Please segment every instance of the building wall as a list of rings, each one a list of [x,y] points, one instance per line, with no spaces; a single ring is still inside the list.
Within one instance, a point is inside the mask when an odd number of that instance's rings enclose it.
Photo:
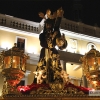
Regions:
[[[76,70],[74,70],[74,67],[78,66],[75,64],[66,63],[66,67],[67,73],[71,76],[78,78],[81,78],[82,76],[82,68],[80,68]]]
[[[37,70],[36,69],[36,67],[39,57],[40,56],[37,57],[37,53],[39,55],[40,51],[41,48],[40,43],[38,37],[40,32],[41,32],[43,25],[43,23],[37,23],[29,21],[23,20],[24,19],[15,18],[10,16],[0,15],[0,48],[8,49],[12,47],[16,41],[16,37],[18,36],[26,39],[26,43],[25,52],[30,54],[31,57],[27,63],[27,70],[30,71],[30,74],[26,75],[26,80],[28,85],[29,85],[33,82],[34,76],[33,71]],[[67,43],[68,41],[68,45],[67,47],[62,54],[61,58],[65,58],[65,56],[70,56],[70,55],[71,54],[67,55],[69,52],[72,53],[73,56],[72,56],[66,59],[62,59],[68,61],[70,62],[70,63],[66,62],[66,69],[67,73],[71,76],[71,82],[76,85],[79,85],[79,80],[82,76],[82,69],[81,67],[76,70],[73,70],[75,66],[73,65],[72,67],[71,63],[69,60],[69,58],[73,59],[74,59],[73,63],[76,63],[74,58],[77,57],[75,54],[80,54],[84,55],[88,50],[87,49],[87,44],[89,43],[93,43],[96,47],[96,49],[100,51],[100,42],[96,40],[98,40],[100,39],[96,38],[97,36],[100,37],[99,32],[100,34],[100,28],[96,27],[89,26],[84,24],[80,22],[76,22],[70,21],[64,18],[62,19],[61,28],[61,33],[64,33],[66,37]],[[0,94],[2,90],[3,80],[3,79],[0,74]],[[8,31],[2,28],[3,26],[5,27],[12,28],[10,31]],[[89,37],[89,40],[81,37],[81,36],[85,36],[83,35],[86,34],[85,38]],[[70,41],[74,39],[76,44]],[[13,29],[16,29],[15,32],[12,32]],[[36,37],[34,36],[33,33],[36,35],[38,36]],[[93,37],[90,37],[91,33]],[[71,32],[73,32],[72,35],[71,34],[70,36]],[[82,35],[80,36],[80,34],[84,34]],[[67,31],[69,30],[70,32]],[[74,35],[76,34],[77,36]],[[19,32],[20,30],[20,34]],[[26,33],[27,31],[27,35]],[[63,30],[65,31],[62,31]]]
[[[25,52],[27,53],[31,53],[31,55],[34,54],[39,54],[40,52],[40,47],[41,49],[40,44],[40,42],[39,44],[38,38],[30,36],[20,34],[6,31],[2,30],[0,30],[0,48],[7,49],[9,49],[14,46],[14,44],[16,41],[16,36],[20,36],[21,37],[26,38],[27,42],[26,40],[26,48]],[[22,79],[25,79],[27,85],[28,85],[32,84],[34,77],[33,71],[37,70],[36,69],[36,65],[35,65],[31,63],[32,61],[31,62],[29,61],[28,60],[26,70],[31,71],[30,74],[26,75],[25,78]],[[3,82],[4,81],[2,76],[0,73],[0,96],[2,94]],[[0,61],[0,67],[1,65],[1,59]],[[1,66],[0,68],[1,70]]]
[[[25,52],[30,53],[34,53],[39,54],[40,52],[40,47],[41,49],[40,44],[40,43],[38,39],[38,38],[30,36],[24,35],[25,34],[20,34],[12,32],[4,31],[5,30],[0,30],[0,46],[1,48],[10,49],[13,45],[14,47],[14,43],[16,43],[16,36],[18,36],[26,39],[26,45],[25,50],[26,48]]]
[[[40,52],[41,47],[40,44],[39,39],[37,37],[29,36],[24,34],[20,34],[16,32],[17,33],[5,31],[4,30],[0,30],[0,47],[2,48],[6,48],[4,49],[9,48],[7,49],[11,48],[16,41],[16,36],[20,36],[21,37],[26,38],[26,52],[29,53],[34,53],[32,52],[39,54]],[[70,39],[73,39],[77,41],[77,48],[76,53],[83,54],[85,54],[87,51],[87,44],[90,43],[90,42],[95,44],[97,48],[97,50],[100,50],[100,48],[99,43],[95,43],[97,42],[83,40],[79,38],[79,39],[72,37],[66,36],[66,39],[68,43],[67,49],[69,49],[68,52],[70,52],[70,48],[72,44],[70,43]]]
[[[37,37],[29,36],[24,34],[20,34],[16,32],[15,34],[15,32],[11,32],[3,30],[0,30],[0,47],[3,48],[7,49],[11,48],[16,41],[16,36],[20,36],[21,37],[26,38],[26,48],[25,52],[32,54],[30,55],[35,54],[39,54],[40,52],[40,48],[41,50],[39,39]],[[77,41],[77,44],[76,53],[83,54],[85,54],[87,51],[87,44],[90,42],[92,42],[92,41],[88,41],[80,39],[67,36],[66,37],[68,44],[67,50],[68,49],[69,49],[68,52],[71,52],[69,46],[71,46],[70,39],[73,39]],[[67,67],[67,73],[71,75],[72,76],[81,78],[82,74],[82,70],[80,67],[77,71],[73,71],[73,67],[72,69],[70,65],[65,66]],[[36,66],[36,63],[34,68],[33,66],[35,65],[29,62],[28,65],[27,70],[30,70],[31,72],[28,76],[28,83],[26,84],[31,84],[33,80],[34,77],[33,72],[35,70]],[[100,50],[99,43],[95,43],[93,42],[95,44],[98,50]],[[38,58],[37,61],[38,63]],[[34,61],[34,58],[33,59]]]
[[[75,40],[76,40],[77,45],[76,49],[76,53],[81,54],[83,55],[89,51],[87,45],[88,47],[89,42],[90,43],[94,45],[95,45],[97,50],[100,51],[100,45],[99,47],[100,43],[92,41],[91,39],[91,41],[89,40],[82,39],[80,38],[70,37],[66,35],[66,39],[68,43],[68,44],[67,48],[66,48],[68,52],[71,52],[71,47],[73,47],[73,45],[70,41],[70,39]]]

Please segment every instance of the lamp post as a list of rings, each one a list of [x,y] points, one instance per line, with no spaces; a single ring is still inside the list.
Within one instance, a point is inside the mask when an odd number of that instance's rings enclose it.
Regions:
[[[90,84],[94,85],[95,90],[96,89],[100,89],[100,52],[93,48],[95,47],[92,45],[92,49],[81,58],[83,70],[84,74],[89,82],[90,82]]]
[[[16,86],[21,80],[24,76],[26,69],[26,60],[29,58],[28,55],[25,55],[23,50],[21,50],[18,48],[17,47],[16,42],[13,47],[10,49],[6,51],[1,52],[2,64],[2,74],[5,80],[4,81],[3,90],[3,94],[11,94],[15,92],[16,88]]]

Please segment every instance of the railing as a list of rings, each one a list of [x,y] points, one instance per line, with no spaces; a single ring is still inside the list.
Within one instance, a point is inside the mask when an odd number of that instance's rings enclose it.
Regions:
[[[39,33],[41,31],[41,27],[39,23],[26,20],[18,18],[12,16],[0,14],[0,25],[3,26],[17,29],[30,32]]]
[[[75,32],[88,35],[96,37],[100,37],[100,28],[96,26],[93,26],[87,25],[81,22],[76,22],[69,20],[65,18],[63,18],[61,24],[61,29],[63,29]]]
[[[7,15],[0,14],[0,25],[3,26],[4,26],[17,29],[25,31],[37,33],[37,34],[41,32],[42,30],[42,24],[41,26],[40,22],[34,22],[22,19]],[[61,24],[61,29],[63,29],[79,33],[88,35],[96,37],[100,37],[100,28],[96,26],[93,26],[87,25],[81,22],[76,22],[69,20],[65,18],[63,18]]]

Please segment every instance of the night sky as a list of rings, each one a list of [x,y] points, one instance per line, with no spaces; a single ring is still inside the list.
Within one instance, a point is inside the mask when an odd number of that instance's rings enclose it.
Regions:
[[[94,26],[95,24],[99,26],[100,28],[100,0],[4,0],[0,0],[0,12],[1,14],[5,14],[20,18],[33,21],[38,22],[42,21],[41,20],[41,18],[39,18],[38,13],[41,12],[45,13],[47,9],[51,9],[52,12],[56,11],[58,8],[62,7],[64,11],[64,17],[70,20],[75,20],[74,11],[72,11],[76,9],[74,9],[74,5],[76,8],[77,7],[81,5],[81,15],[79,15],[79,17],[80,21],[86,24]],[[75,6],[75,2],[76,1],[80,2],[78,4],[80,5],[77,5]]]

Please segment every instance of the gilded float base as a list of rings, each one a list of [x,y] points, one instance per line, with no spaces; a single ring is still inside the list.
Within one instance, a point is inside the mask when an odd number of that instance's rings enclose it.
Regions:
[[[26,100],[100,100],[100,97],[52,97],[54,98],[51,97],[44,98],[46,97],[43,98],[39,97],[40,98],[28,97],[16,98],[18,97],[14,98],[8,98],[0,99],[1,100],[23,100],[21,99]]]

